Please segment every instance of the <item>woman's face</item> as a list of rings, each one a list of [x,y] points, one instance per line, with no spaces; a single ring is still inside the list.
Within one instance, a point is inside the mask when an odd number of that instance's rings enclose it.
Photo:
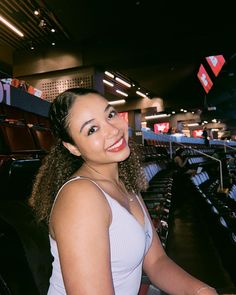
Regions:
[[[101,164],[118,162],[124,160],[129,156],[130,150],[128,146],[128,125],[126,121],[120,117],[115,109],[100,95],[92,93],[78,97],[71,108],[68,119],[69,125],[69,131],[74,141],[74,145],[66,144],[66,146],[73,154],[82,156],[85,161],[96,164]]]

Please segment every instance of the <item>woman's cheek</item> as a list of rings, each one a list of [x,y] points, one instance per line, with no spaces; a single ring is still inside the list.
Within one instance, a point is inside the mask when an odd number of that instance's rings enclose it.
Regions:
[[[91,139],[89,143],[88,142],[88,146],[89,144],[91,149],[95,149],[95,150],[101,147],[102,145],[101,140],[102,139],[98,137],[100,136],[91,136]]]

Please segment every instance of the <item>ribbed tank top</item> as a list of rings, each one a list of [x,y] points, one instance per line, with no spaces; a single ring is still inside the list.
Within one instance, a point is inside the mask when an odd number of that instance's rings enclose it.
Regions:
[[[111,257],[110,259],[111,263],[111,269],[115,294],[116,295],[137,295],[140,287],[142,272],[142,266],[144,257],[150,247],[152,240],[152,227],[141,202],[137,196],[137,198],[143,210],[144,216],[144,225],[141,225],[134,216],[107,193],[95,182],[88,178],[78,176],[71,179],[64,184],[60,189],[54,201],[54,204],[59,193],[66,184],[74,180],[81,179],[87,179],[94,183],[103,193],[111,209],[112,215],[112,220],[109,228],[109,232]],[[66,295],[65,289],[62,276],[59,258],[57,244],[55,240],[49,235],[50,240],[51,252],[54,258],[52,269],[52,274],[50,280],[50,286],[48,291],[48,295]]]

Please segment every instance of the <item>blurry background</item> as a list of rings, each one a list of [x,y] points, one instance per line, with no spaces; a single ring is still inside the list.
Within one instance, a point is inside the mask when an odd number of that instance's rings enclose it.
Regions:
[[[0,16],[5,17],[23,33],[23,37],[17,35],[0,22],[0,69],[3,73],[29,81],[33,86],[44,87],[36,81],[51,77],[49,73],[67,69],[94,66],[98,72],[107,70],[120,73],[127,79],[134,82],[142,88],[149,98],[161,98],[163,102],[163,112],[167,113],[178,112],[182,109],[202,115],[199,123],[213,120],[226,123],[226,128],[234,130],[236,116],[235,107],[235,75],[236,59],[235,40],[236,22],[231,4],[227,1],[219,5],[212,2],[185,3],[172,1],[138,0],[115,1],[75,0],[60,1],[56,0],[1,0],[0,5]],[[218,76],[214,76],[206,61],[206,56],[224,55],[225,63]],[[213,85],[210,91],[206,93],[197,76],[198,71],[201,64],[205,67],[212,81]],[[127,101],[137,98],[130,92]]]

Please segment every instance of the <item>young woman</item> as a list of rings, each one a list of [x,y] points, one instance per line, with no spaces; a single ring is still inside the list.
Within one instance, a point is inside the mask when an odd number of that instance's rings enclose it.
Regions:
[[[168,258],[162,247],[157,234],[153,228],[143,202],[139,196],[139,191],[144,188],[146,184],[137,153],[128,140],[128,125],[117,113],[107,100],[94,90],[77,88],[68,90],[58,96],[51,105],[50,116],[54,133],[57,139],[57,143],[45,159],[37,176],[33,189],[31,200],[31,204],[35,210],[38,220],[48,222],[52,255],[54,256],[53,267],[48,295],[66,294],[71,295],[137,295],[140,287],[142,269],[146,273],[153,284],[170,294],[209,295],[216,295],[215,290],[187,273]]]

